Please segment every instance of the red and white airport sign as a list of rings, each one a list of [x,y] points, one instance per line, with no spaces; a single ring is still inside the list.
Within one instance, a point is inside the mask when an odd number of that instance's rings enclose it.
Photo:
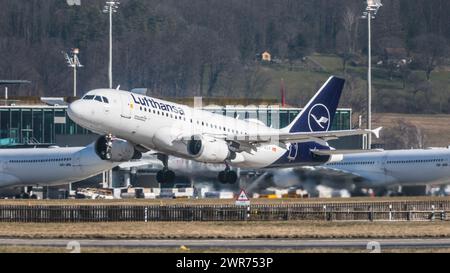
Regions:
[[[235,204],[238,206],[250,206],[250,199],[249,199],[247,194],[244,189],[242,189],[239,194],[236,200]]]

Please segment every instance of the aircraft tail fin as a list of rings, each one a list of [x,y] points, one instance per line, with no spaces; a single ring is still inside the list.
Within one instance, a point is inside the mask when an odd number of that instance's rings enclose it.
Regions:
[[[330,128],[333,121],[345,82],[345,80],[334,76],[332,76],[327,81],[294,120],[290,125],[282,130],[290,133],[307,132],[315,132],[328,131]]]

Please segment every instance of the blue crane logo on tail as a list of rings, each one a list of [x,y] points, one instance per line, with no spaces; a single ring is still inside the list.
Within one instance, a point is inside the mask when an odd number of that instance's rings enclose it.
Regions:
[[[330,113],[327,107],[323,104],[315,104],[310,110],[308,116],[309,116],[308,121],[309,128],[311,132],[313,132],[328,131],[330,127]]]

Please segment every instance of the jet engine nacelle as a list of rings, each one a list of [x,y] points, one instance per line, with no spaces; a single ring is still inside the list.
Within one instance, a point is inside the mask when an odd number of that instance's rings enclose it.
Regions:
[[[110,138],[103,136],[96,141],[95,146],[95,151],[98,156],[103,160],[108,160],[114,162],[124,162],[129,161],[133,159],[139,159],[143,156],[140,152],[135,149],[134,145],[125,140],[114,138]]]
[[[233,160],[236,156],[235,152],[231,152],[226,141],[212,138],[208,138],[204,137],[196,136],[187,142],[187,147],[188,153],[192,156],[198,161],[208,163],[222,163],[226,160]]]

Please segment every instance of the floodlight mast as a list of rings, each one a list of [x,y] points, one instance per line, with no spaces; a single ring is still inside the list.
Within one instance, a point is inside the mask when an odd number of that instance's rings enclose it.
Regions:
[[[374,19],[379,9],[383,6],[380,0],[367,0],[367,5],[366,10],[363,14],[363,18],[368,20],[368,75],[367,86],[368,84],[367,93],[367,129],[370,130],[372,129],[372,57],[371,34],[371,20]],[[370,133],[367,136],[366,148],[370,151],[372,144],[372,137]]]
[[[68,56],[70,55],[66,53],[64,53],[69,67],[73,68],[73,73],[74,78],[73,83],[73,96],[76,97],[77,95],[77,68],[82,68],[83,66],[78,58],[79,50],[78,48],[75,48],[71,50],[72,57]]]
[[[112,84],[112,62],[113,64],[112,55],[112,26],[113,22],[112,17],[113,19],[113,13],[116,13],[120,4],[120,2],[115,0],[111,1],[107,1],[104,8],[103,12],[105,13],[109,13],[109,65],[108,70],[109,88],[111,89],[113,85]]]

